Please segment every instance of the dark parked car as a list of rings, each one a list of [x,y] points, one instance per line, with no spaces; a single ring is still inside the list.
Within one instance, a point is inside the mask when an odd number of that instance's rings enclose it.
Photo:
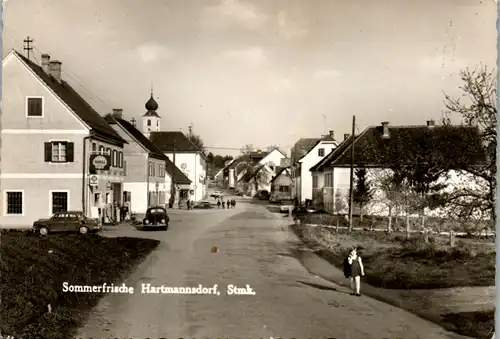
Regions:
[[[146,212],[145,218],[143,220],[143,226],[149,228],[155,228],[167,230],[169,222],[169,217],[165,208],[160,206],[156,206],[154,207],[149,207]]]
[[[97,218],[88,218],[82,211],[67,211],[65,212],[58,212],[48,219],[40,219],[34,222],[33,227],[33,231],[40,233],[42,235],[46,235],[50,233],[65,232],[78,232],[82,234],[86,234],[90,232],[97,232],[101,230],[102,226],[100,222]]]
[[[258,193],[257,195],[258,199],[263,200],[269,200],[270,196],[269,192],[267,190],[263,190],[259,192]]]
[[[213,208],[212,204],[208,201],[202,201],[200,202],[194,206],[194,208],[199,209],[209,209]]]

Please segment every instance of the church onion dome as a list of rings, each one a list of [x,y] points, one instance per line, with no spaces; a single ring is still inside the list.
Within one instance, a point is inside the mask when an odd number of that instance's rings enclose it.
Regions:
[[[145,105],[145,108],[149,111],[156,111],[158,109],[158,105],[156,101],[154,99],[152,95],[151,96],[150,98]]]

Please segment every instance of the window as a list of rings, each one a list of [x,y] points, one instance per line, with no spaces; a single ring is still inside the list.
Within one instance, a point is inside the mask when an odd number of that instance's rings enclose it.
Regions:
[[[318,151],[318,156],[323,157],[325,154],[325,149],[323,148],[319,148]]]
[[[123,152],[120,151],[118,154],[118,166],[119,168],[123,168]]]
[[[52,214],[60,212],[64,212],[68,211],[68,192],[55,191],[51,191],[51,212]]]
[[[100,203],[101,197],[101,193],[97,192],[99,193],[94,193],[94,206],[98,206]]]
[[[114,167],[118,167],[118,152],[115,150],[113,150],[112,165]]]
[[[318,186],[318,178],[316,175],[312,177],[313,188],[317,188]]]
[[[97,150],[97,145],[94,141],[92,144],[92,152],[94,152],[94,154]]]
[[[74,162],[74,143],[65,141],[54,141],[50,142],[45,142],[45,162],[59,163]]]
[[[106,153],[107,155],[111,155],[111,148],[107,147],[109,148],[106,148]]]
[[[325,181],[325,182],[324,186],[327,187],[333,187],[333,174],[331,173],[327,173],[324,175]]]
[[[99,146],[99,154],[104,155],[104,146],[100,145],[102,146]]]
[[[153,163],[151,162],[149,162],[149,176],[153,176]]]
[[[159,126],[159,122],[158,120],[156,125]]]
[[[43,98],[41,97],[27,97],[26,104],[26,113],[27,117],[43,117]]]
[[[279,187],[279,192],[285,193],[289,193],[290,192],[290,188],[291,187],[282,185],[280,186]]]
[[[23,192],[21,191],[7,191],[6,194],[6,215],[23,215],[24,209],[24,203]]]
[[[149,118],[147,121],[147,126],[151,126],[151,121]]]

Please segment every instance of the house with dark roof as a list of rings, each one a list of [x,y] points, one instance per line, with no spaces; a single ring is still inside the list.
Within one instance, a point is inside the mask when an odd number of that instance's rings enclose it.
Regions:
[[[41,55],[41,64],[37,64],[13,49],[5,58],[2,63],[4,83],[2,87],[3,95],[1,122],[1,183],[2,191],[0,225],[5,226],[31,226],[36,219],[52,216],[55,212],[71,210],[81,210],[91,217],[102,217],[106,222],[116,217],[112,204],[122,204],[122,185],[124,177],[123,148],[126,142],[104,119],[62,76],[62,62],[51,60],[48,54]]]
[[[477,128],[461,126],[438,126],[431,120],[425,125],[403,126],[390,126],[388,122],[384,122],[379,126],[370,126],[358,135],[345,137],[343,142],[335,149],[310,169],[313,177],[313,199],[315,204],[322,207],[328,212],[343,214],[348,212],[348,201],[350,186],[350,167],[353,160],[354,169],[363,168],[367,169],[369,179],[373,185],[375,197],[365,213],[383,215],[388,213],[385,204],[380,203],[383,199],[383,193],[377,185],[380,181],[380,177],[388,175],[395,169],[405,166],[416,166],[420,163],[427,163],[431,150],[437,164],[444,170],[439,180],[450,189],[471,180],[465,180],[462,170],[465,166],[483,161],[484,156]],[[414,165],[408,164],[408,159],[414,159]],[[354,159],[351,152],[354,147]]]
[[[290,169],[285,167],[278,170],[275,176],[271,180],[270,185],[271,183],[270,196],[270,202],[278,202],[282,200],[288,200],[292,199],[292,189],[293,181],[292,181]]]
[[[206,197],[207,192],[206,188],[207,184],[207,166],[205,153],[192,143],[186,135],[180,131],[152,131],[150,135],[150,141],[164,154],[170,158],[173,162],[191,181],[189,189],[181,189],[180,194],[180,200],[189,199],[196,202],[200,201]]]
[[[252,166],[245,165],[246,169],[240,172],[238,183],[238,191],[246,195],[251,196],[255,196],[258,192],[263,191],[270,192],[271,188],[271,180],[275,175],[275,171],[267,164],[259,164]]]
[[[131,123],[123,119],[122,109],[113,109],[113,114],[109,114],[104,118],[127,143],[124,147],[124,161],[126,170],[124,181],[124,198],[129,205],[132,213],[145,213],[148,207],[161,205],[162,206],[167,206],[172,192],[172,179],[173,177],[176,187],[175,191],[177,195],[181,188],[189,189],[191,182],[170,160],[166,155],[162,152],[141,132]],[[176,201],[180,200],[178,196],[174,200]]]
[[[294,193],[294,197],[302,204],[312,200],[312,175],[309,169],[317,163],[338,146],[338,142],[334,139],[334,131],[330,130],[328,134],[323,136],[320,138],[301,138],[292,148],[291,170],[294,184],[293,187]]]

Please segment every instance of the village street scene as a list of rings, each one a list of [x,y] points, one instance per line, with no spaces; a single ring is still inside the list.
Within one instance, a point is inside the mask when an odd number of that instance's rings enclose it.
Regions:
[[[312,3],[296,0],[118,1],[3,0],[3,47],[0,146],[0,338],[347,338],[495,338],[497,93],[496,0],[469,3],[461,1],[320,1]]]

